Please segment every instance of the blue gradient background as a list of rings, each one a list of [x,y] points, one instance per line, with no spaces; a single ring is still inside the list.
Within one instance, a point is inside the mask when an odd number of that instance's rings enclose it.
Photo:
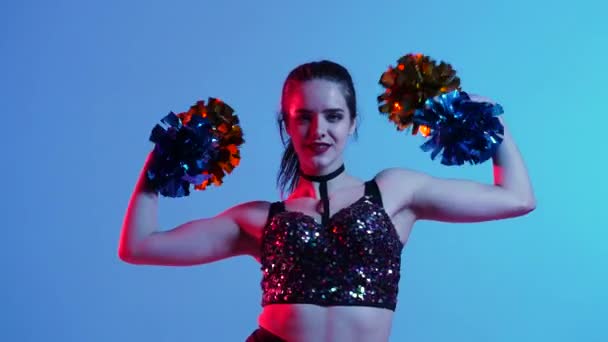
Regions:
[[[606,205],[605,150],[606,105],[598,98],[605,96],[607,75],[606,5],[598,0],[569,2],[515,0],[507,3],[480,1],[380,1],[355,4],[351,1],[257,1],[92,2],[60,1],[1,2],[0,7],[0,106],[3,120],[1,173],[3,184],[0,302],[0,341],[242,341],[255,328],[260,306],[260,271],[254,259],[239,257],[197,267],[133,266],[117,259],[118,236],[129,197],[151,143],[147,141],[151,127],[169,111],[184,111],[197,100],[218,96],[237,109],[246,135],[241,164],[222,186],[181,199],[161,199],[159,219],[165,230],[193,218],[208,217],[238,203],[255,199],[278,200],[274,183],[282,148],[274,120],[283,80],[295,65],[327,57],[345,65],[354,75],[362,119],[358,138],[347,149],[346,164],[351,173],[366,180],[383,168],[399,165],[439,176],[492,182],[491,165],[445,168],[418,149],[422,139],[398,133],[377,111],[378,78],[388,65],[407,52],[421,52],[454,64],[466,90],[496,99],[506,110],[505,119],[528,165],[539,207],[531,215],[509,220],[472,224],[418,222],[404,251],[401,288],[391,341],[606,341],[608,266]]]

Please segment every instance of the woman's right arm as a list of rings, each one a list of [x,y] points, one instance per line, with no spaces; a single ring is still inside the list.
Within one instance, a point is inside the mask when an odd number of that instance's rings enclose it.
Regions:
[[[158,195],[145,191],[146,170],[151,154],[150,154],[142,170],[126,211],[119,243],[118,254],[121,260],[134,264],[177,266],[186,266],[203,264],[239,255],[248,254],[257,258],[258,243],[257,233],[264,224],[267,217],[269,203],[261,201],[249,202],[235,206],[214,217],[190,221],[166,231],[159,231],[157,221]]]

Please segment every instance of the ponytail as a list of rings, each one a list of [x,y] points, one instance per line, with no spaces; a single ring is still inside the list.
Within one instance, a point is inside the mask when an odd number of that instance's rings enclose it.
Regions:
[[[290,193],[294,190],[299,178],[299,170],[300,166],[299,161],[292,142],[289,140],[282,155],[280,170],[278,174],[277,181],[277,186],[279,187],[281,194],[281,199],[286,193]]]

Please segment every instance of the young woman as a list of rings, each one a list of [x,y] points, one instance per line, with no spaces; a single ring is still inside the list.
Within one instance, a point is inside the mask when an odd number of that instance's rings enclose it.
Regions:
[[[277,202],[255,201],[237,205],[214,217],[191,221],[167,231],[160,231],[156,223],[158,196],[145,191],[145,164],[131,199],[125,217],[119,244],[119,257],[127,263],[155,265],[190,265],[203,264],[238,255],[250,255],[261,263],[263,299],[258,328],[246,341],[349,341],[388,341],[397,300],[401,253],[416,220],[437,220],[449,222],[475,222],[508,218],[526,214],[535,208],[535,199],[523,160],[506,127],[503,141],[493,159],[495,184],[489,185],[463,180],[440,179],[412,170],[396,168],[381,170],[373,179],[364,181],[346,172],[342,156],[349,137],[355,133],[357,118],[355,89],[348,70],[329,60],[298,65],[288,76],[283,87],[279,125],[289,138],[278,177],[281,188],[289,193],[287,200]]]

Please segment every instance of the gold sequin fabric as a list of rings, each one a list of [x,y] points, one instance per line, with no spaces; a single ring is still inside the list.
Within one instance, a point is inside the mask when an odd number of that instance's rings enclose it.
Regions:
[[[389,216],[378,202],[366,191],[365,195],[349,206],[335,213],[330,219],[327,225],[322,225],[306,214],[281,210],[270,217],[263,234],[261,256],[261,267],[263,274],[261,285],[263,293],[262,306],[277,303],[307,303],[325,306],[340,305],[354,305],[380,307],[395,310],[397,301],[401,256],[403,246]]]

